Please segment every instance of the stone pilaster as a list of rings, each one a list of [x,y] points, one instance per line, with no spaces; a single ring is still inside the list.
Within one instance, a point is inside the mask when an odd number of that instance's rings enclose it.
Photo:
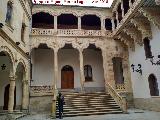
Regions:
[[[16,76],[9,76],[10,80],[10,84],[9,93],[9,97],[8,108],[8,112],[13,112],[14,104],[14,96],[15,86],[15,82]]]
[[[25,80],[24,78],[23,83],[23,90],[22,103],[22,110],[27,110],[28,109],[29,101],[29,88],[28,84],[29,86],[28,80]]]
[[[81,27],[81,16],[78,16],[78,28],[80,31]]]

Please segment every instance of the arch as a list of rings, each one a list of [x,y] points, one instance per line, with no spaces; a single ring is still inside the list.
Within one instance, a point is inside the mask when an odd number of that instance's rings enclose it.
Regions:
[[[44,10],[46,9],[42,10],[35,10],[35,8],[32,12],[32,15],[36,14],[41,12],[50,14],[52,16],[57,15],[55,14],[50,10]]]
[[[33,14],[32,17],[32,27],[34,28],[38,28],[53,29],[54,27],[54,16],[53,16],[48,13],[42,12],[38,12],[40,13]]]
[[[13,1],[9,0],[7,3],[7,10],[5,22],[9,24],[10,26],[11,24],[12,17],[13,11]]]
[[[151,58],[152,57],[152,53],[151,49],[150,40],[148,38],[144,38],[143,43],[144,41],[144,46],[145,54],[146,58]]]
[[[17,63],[18,63],[16,67],[17,70],[18,65],[21,64],[22,64],[22,65],[24,68],[24,72],[27,72],[27,69],[25,61],[21,58],[20,58]]]
[[[128,12],[129,8],[129,0],[123,0],[123,5],[124,11],[124,15]]]
[[[82,29],[91,30],[100,30],[101,28],[101,21],[100,17],[99,17],[95,15],[85,15],[81,17],[81,23]]]
[[[0,48],[0,52],[4,52],[5,54],[9,56],[12,63],[14,65],[15,64],[14,60],[15,62],[14,56],[11,50],[6,46],[1,46]]]
[[[121,3],[119,3],[118,6],[117,10],[118,12],[118,21],[121,22],[122,18],[122,14]]]
[[[60,15],[59,15],[57,19],[58,29],[77,29],[78,27],[78,19],[75,15],[71,14],[62,14]],[[64,20],[65,18],[65,22]]]
[[[84,68],[84,70],[85,82],[89,82],[94,80],[93,79],[92,69],[91,65],[85,65]]]
[[[154,74],[150,74],[148,78],[149,85],[150,93],[151,96],[159,96],[159,93],[157,80],[156,76]]]
[[[72,67],[73,66],[67,65],[66,65],[62,67],[61,72],[61,89],[73,89],[74,87],[74,71]]]

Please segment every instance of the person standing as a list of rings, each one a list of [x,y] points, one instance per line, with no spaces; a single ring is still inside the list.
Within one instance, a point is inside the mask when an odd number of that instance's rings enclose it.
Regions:
[[[62,119],[63,109],[64,101],[64,97],[59,91],[57,99],[58,103],[59,117],[59,119]]]

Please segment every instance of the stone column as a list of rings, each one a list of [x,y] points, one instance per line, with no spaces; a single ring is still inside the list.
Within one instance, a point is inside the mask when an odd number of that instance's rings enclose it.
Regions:
[[[114,19],[113,17],[111,21],[112,23],[112,30],[114,31],[115,30],[115,26]]]
[[[84,74],[84,70],[83,57],[83,49],[79,49],[79,53],[80,67],[80,77],[81,87],[81,91],[84,92],[85,92],[84,89],[84,85],[85,79]]]
[[[57,92],[57,86],[56,86],[58,78],[58,49],[54,49],[54,75],[53,86],[54,92],[53,90],[54,96],[52,100],[51,116],[54,118],[56,118],[56,98],[58,90]]]
[[[57,20],[57,16],[54,16],[54,29],[57,30],[57,23],[58,25]]]
[[[105,19],[103,18],[101,18],[101,30],[105,30]]]
[[[118,16],[118,11],[116,11],[116,15],[117,25],[117,27],[119,23]]]
[[[123,0],[121,0],[121,4],[122,16],[122,20],[124,16],[124,9],[123,4]]]
[[[81,16],[78,16],[78,29],[81,30]]]
[[[9,93],[9,97],[8,108],[8,112],[13,112],[14,104],[14,96],[15,86],[15,82],[16,76],[12,75],[8,77],[10,78],[10,84]]]
[[[129,0],[129,7],[131,8],[132,7],[132,3],[131,0]]]

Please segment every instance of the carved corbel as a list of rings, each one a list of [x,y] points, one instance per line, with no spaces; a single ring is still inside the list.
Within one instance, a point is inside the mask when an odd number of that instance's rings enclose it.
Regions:
[[[156,7],[151,7],[143,8],[139,9],[139,13],[140,12],[150,21],[156,26],[158,26],[159,30],[160,28],[160,7],[158,6]]]
[[[130,36],[123,32],[122,32],[118,35],[118,39],[119,39],[123,42],[133,51],[135,50],[134,39],[130,37]]]
[[[160,5],[160,0],[155,0],[156,4],[159,5]]]
[[[131,23],[133,23],[136,28],[137,26],[137,29],[141,31],[142,35],[142,39],[146,38],[146,37],[150,39],[152,38],[152,35],[150,23],[145,17],[138,17],[140,18],[135,18],[131,19]]]
[[[143,44],[142,35],[136,27],[127,27],[129,28],[124,28],[123,31],[124,32],[128,35],[130,35],[130,37],[134,39],[134,42],[142,46]]]

